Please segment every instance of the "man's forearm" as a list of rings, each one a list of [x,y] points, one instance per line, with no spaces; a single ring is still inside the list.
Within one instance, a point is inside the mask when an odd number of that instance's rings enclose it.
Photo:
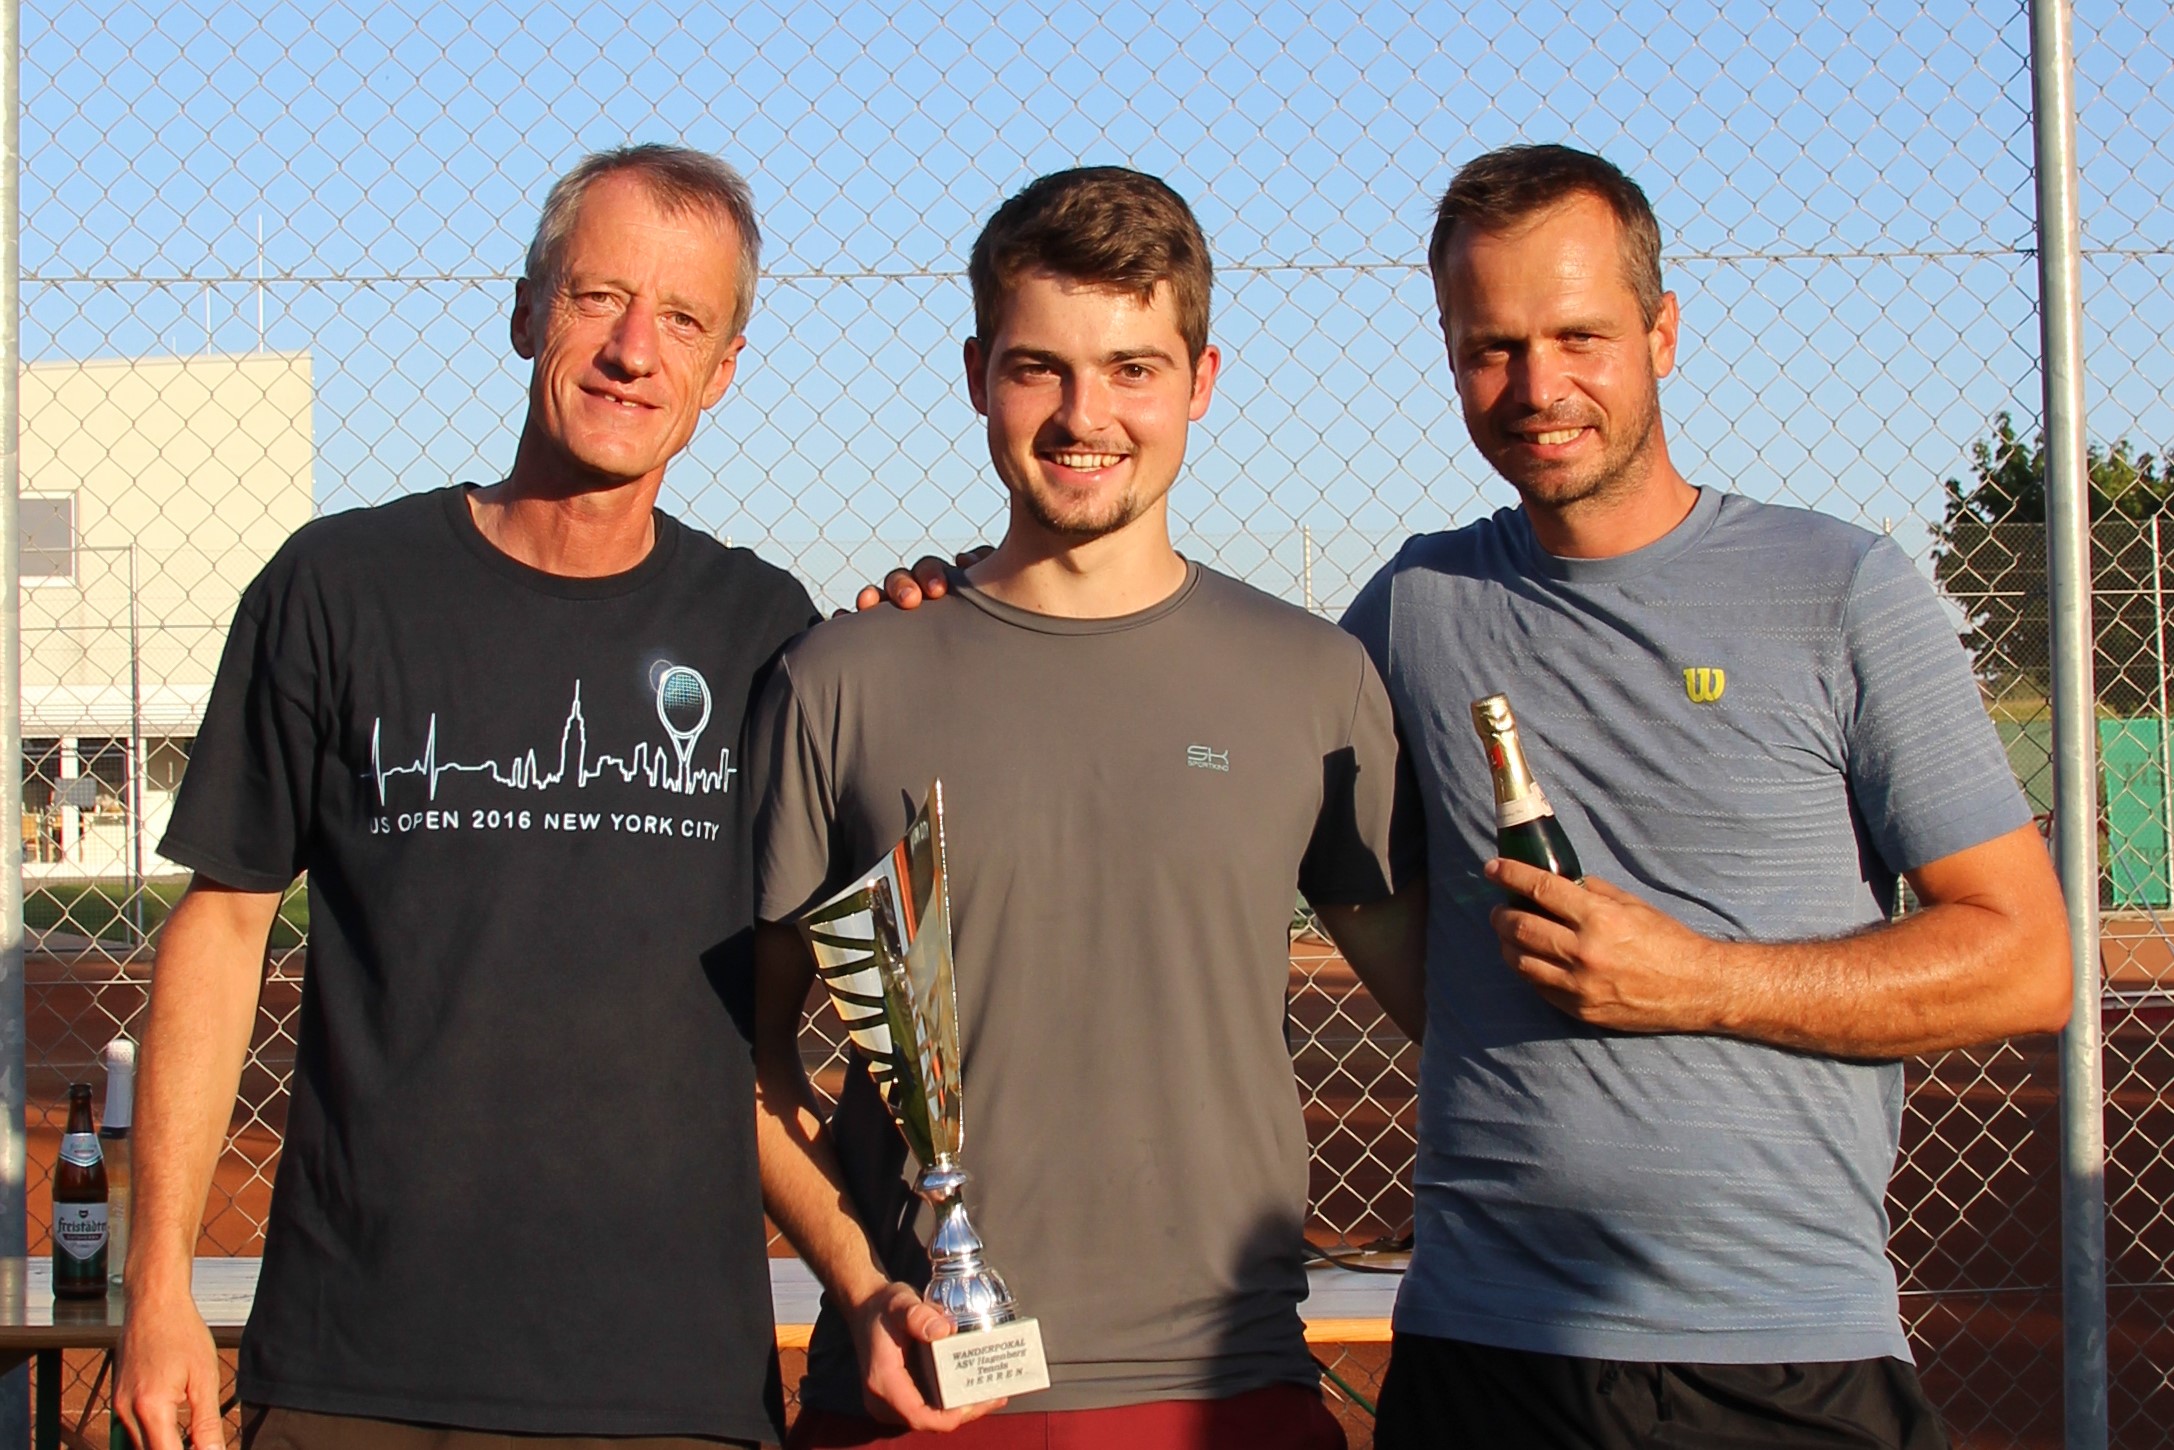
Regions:
[[[758,1088],[757,1135],[765,1209],[822,1284],[847,1308],[858,1305],[890,1282],[845,1194],[827,1135],[811,1104],[795,1110],[774,1087]]]
[[[231,891],[200,881],[193,884],[162,928],[154,970],[136,1102],[132,1236],[126,1276],[132,1295],[188,1294],[190,1266],[214,1169],[224,1144],[260,991],[266,942],[280,894]]]
[[[844,1306],[856,1305],[883,1287],[889,1279],[853,1210],[813,1093],[797,1050],[802,1007],[815,974],[809,949],[792,928],[768,922],[758,924],[755,941],[757,1141],[766,1211],[820,1280]]]
[[[1315,916],[1384,1013],[1415,1042],[1422,1041],[1425,1025],[1425,951],[1426,883],[1423,876],[1408,882],[1391,897],[1360,906],[1316,905]]]
[[[1498,906],[1493,917],[1506,960],[1554,1005],[1582,1021],[1629,1032],[1717,1033],[1839,1057],[1891,1058],[1954,1048],[2063,1026],[2069,1009],[2065,912],[2046,852],[2033,831],[2027,826],[1909,872],[1923,909],[1900,921],[1832,940],[1772,944],[1715,941],[1614,884],[1593,877],[1576,884],[1517,862],[1493,860],[1487,876],[1541,911]]]
[[[1726,984],[1713,1029],[1725,1034],[1832,1056],[1890,1058],[1940,1051],[2025,1033],[2056,1030],[2066,1018],[2065,986],[2032,963],[2052,958],[2061,941],[2034,940],[2024,927],[1972,905],[1949,903],[1926,908],[1896,922],[1838,940],[1778,945],[1715,943],[1718,976]]]

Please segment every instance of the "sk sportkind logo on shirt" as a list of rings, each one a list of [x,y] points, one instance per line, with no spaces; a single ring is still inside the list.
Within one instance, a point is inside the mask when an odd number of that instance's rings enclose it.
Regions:
[[[1686,694],[1690,701],[1701,704],[1714,703],[1721,699],[1726,687],[1726,674],[1721,667],[1686,667],[1683,671]]]
[[[1189,767],[1214,770],[1227,774],[1230,769],[1229,750],[1218,751],[1200,743],[1187,746],[1187,763]]]

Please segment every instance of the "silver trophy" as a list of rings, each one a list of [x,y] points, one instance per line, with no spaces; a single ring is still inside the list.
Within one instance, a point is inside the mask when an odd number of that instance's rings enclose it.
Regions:
[[[1049,1386],[1038,1321],[1022,1318],[1004,1279],[983,1258],[983,1245],[969,1219],[963,1195],[970,1176],[958,1162],[963,1134],[958,1030],[940,782],[935,780],[905,837],[861,879],[808,914],[799,923],[836,1010],[920,1167],[914,1187],[935,1216],[927,1247],[932,1271],[924,1297],[949,1315],[959,1332],[927,1347],[934,1399],[947,1409]]]

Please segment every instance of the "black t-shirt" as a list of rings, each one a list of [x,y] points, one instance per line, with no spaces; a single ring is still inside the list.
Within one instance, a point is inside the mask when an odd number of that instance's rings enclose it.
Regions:
[[[509,1432],[774,1437],[777,1376],[754,1143],[750,1052],[733,1019],[752,914],[741,730],[754,677],[815,611],[787,574],[657,515],[655,548],[633,571],[597,580],[554,577],[513,561],[482,538],[457,487],[310,523],[291,539],[244,595],[162,853],[214,879],[249,890],[275,890],[308,871],[311,936],[288,1121],[258,1293],[240,1356],[240,1393],[256,1403]]]

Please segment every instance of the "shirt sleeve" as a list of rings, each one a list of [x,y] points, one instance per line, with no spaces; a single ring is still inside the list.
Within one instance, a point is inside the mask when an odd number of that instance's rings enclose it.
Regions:
[[[823,618],[805,589],[797,580],[787,576],[782,580],[777,599],[770,612],[770,622],[767,635],[773,646],[771,653],[773,658]]]
[[[1363,649],[1345,646],[1356,676],[1347,740],[1324,759],[1322,807],[1300,869],[1300,888],[1309,901],[1319,905],[1358,905],[1385,897],[1424,869],[1423,826],[1419,817],[1416,789],[1398,737],[1389,698],[1372,660]]]
[[[757,771],[754,832],[757,917],[765,921],[791,921],[821,900],[829,876],[836,805],[829,762],[818,751],[792,668],[792,653],[789,649],[776,667],[757,707],[751,758]]]
[[[1391,672],[1389,644],[1393,583],[1397,565],[1394,559],[1380,569],[1360,591],[1341,619],[1341,627],[1361,642],[1383,679],[1387,680]]]
[[[286,558],[276,558],[243,595],[226,643],[202,726],[196,738],[159,853],[223,884],[248,891],[281,891],[307,868],[316,810],[316,781],[324,746],[316,707],[318,652],[310,646],[307,591],[296,586],[296,572]]]
[[[1851,794],[1884,861],[1896,872],[1912,870],[2028,824],[2030,813],[1984,706],[1968,658],[1932,587],[1891,540],[1877,539],[1858,567],[1844,611],[1844,639],[1851,690],[1845,694],[1843,727]]]

